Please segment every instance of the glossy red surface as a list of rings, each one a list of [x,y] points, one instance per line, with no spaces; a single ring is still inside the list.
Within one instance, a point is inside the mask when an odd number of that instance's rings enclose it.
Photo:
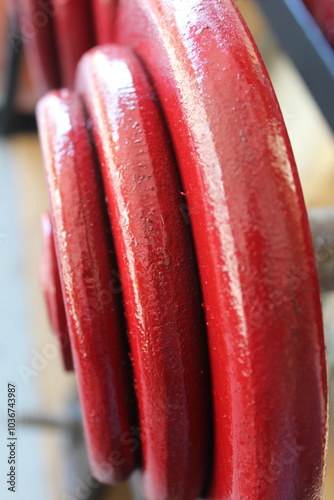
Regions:
[[[306,4],[310,11],[317,21],[324,32],[324,33],[332,45],[334,46],[334,0],[304,0],[305,4]]]
[[[194,256],[188,227],[182,213],[184,202],[169,141],[155,97],[140,64],[128,50],[112,46],[107,46],[86,54],[79,65],[76,87],[82,96],[90,118],[102,172],[115,246],[123,287],[125,311],[128,325],[142,437],[143,459],[143,483],[145,498],[152,500],[182,499],[187,500],[199,498],[209,464],[208,450],[210,439],[210,400],[204,324]]]
[[[56,36],[56,41],[61,72],[61,85],[72,88],[74,80],[76,66],[81,56],[90,48],[95,44],[91,5],[89,0],[52,0],[56,13],[54,17]]]
[[[327,429],[327,387],[324,342],[318,283],[307,217],[294,159],[279,107],[265,68],[252,39],[232,0],[131,0],[120,0],[115,41],[133,47],[145,65],[155,87],[170,130],[189,207],[204,297],[213,384],[215,436],[211,498],[222,500],[268,499],[321,500]],[[106,92],[102,86],[92,99]]]
[[[40,0],[18,0],[21,16],[20,20],[21,28],[21,34],[28,57],[31,70],[31,75],[34,82],[37,94],[42,95],[47,89],[60,87],[60,74],[58,57],[55,44],[54,27],[53,21],[54,17],[54,13],[49,4],[47,8],[42,8]],[[11,39],[12,45],[16,46],[17,41],[14,36]]]
[[[40,279],[47,307],[50,323],[53,331],[57,337],[64,367],[66,371],[74,371],[72,354],[65,310],[56,255],[53,235],[50,217],[48,213],[44,213],[42,217],[43,244],[40,269]]]
[[[75,366],[92,471],[96,478],[109,483],[125,479],[135,466],[138,444],[134,446],[133,426],[135,422],[133,415],[130,369],[127,363],[127,348],[120,305],[119,285],[116,281],[117,272],[109,238],[107,221],[99,178],[93,159],[92,149],[81,103],[70,91],[65,90],[48,94],[38,105],[37,114],[46,175],[54,236]]]
[[[96,40],[98,44],[102,44],[111,43],[113,36],[113,30],[117,6],[118,0],[91,0],[94,14]]]

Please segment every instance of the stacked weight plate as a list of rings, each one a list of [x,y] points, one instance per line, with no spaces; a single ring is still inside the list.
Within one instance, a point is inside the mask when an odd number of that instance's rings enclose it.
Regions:
[[[98,43],[106,43],[112,40],[113,25],[117,0],[16,0],[19,5],[21,13],[21,35],[27,51],[37,91],[41,93],[47,89],[57,88],[61,86],[73,87],[75,69],[79,59],[84,52]]]
[[[76,371],[92,472],[103,482],[112,483],[125,479],[138,466],[142,471],[142,488],[148,500],[195,499],[202,495],[216,500],[297,499],[321,500],[327,431],[327,383],[319,289],[307,216],[289,140],[270,80],[251,36],[232,0],[120,0],[117,4],[100,2],[79,8],[75,1],[60,4],[49,16],[58,38],[57,58],[41,62],[47,76],[57,62],[62,81],[72,88],[49,93],[38,104],[38,121],[50,202],[50,218],[44,222],[43,284],[53,326],[61,339],[66,367]],[[96,40],[96,31],[106,41],[107,28],[81,29],[93,20],[110,24],[110,44],[87,52],[73,71],[80,54]],[[72,28],[77,33],[78,48],[69,42]]]

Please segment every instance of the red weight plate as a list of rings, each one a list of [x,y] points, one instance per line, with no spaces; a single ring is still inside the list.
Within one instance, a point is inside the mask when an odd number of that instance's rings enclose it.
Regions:
[[[47,90],[54,88],[58,88],[60,84],[59,69],[59,63],[55,45],[55,40],[53,20],[55,12],[50,6],[50,2],[42,0],[18,0],[18,4],[20,9],[20,17],[21,35],[31,68],[31,75],[34,81],[38,94],[41,95]],[[17,43],[15,36],[10,33],[10,42],[15,47]]]
[[[324,341],[318,282],[308,221],[294,159],[280,110],[266,70],[249,32],[232,0],[119,0],[116,40],[134,48],[150,75],[165,113],[174,144],[190,212],[204,297],[212,371],[215,421],[215,450],[211,498],[241,500],[268,499],[321,500],[327,431],[327,386]]]
[[[79,99],[69,91],[51,92],[39,102],[37,112],[51,210],[52,224],[64,298],[86,434],[91,467],[94,476],[104,482],[112,483],[126,478],[135,466],[138,444],[133,435],[133,425],[130,376],[127,361],[127,350],[120,309],[120,291],[115,280],[116,271],[107,229],[108,224],[102,200],[103,196],[93,159],[92,149],[86,126],[83,109]]]
[[[94,32],[90,0],[52,0],[54,8],[56,12],[54,17],[56,33],[56,39],[59,57],[61,71],[62,85],[68,87],[72,88],[74,80],[75,71],[77,63],[82,55],[95,44],[94,37]]]
[[[53,331],[58,339],[62,357],[63,364],[66,371],[73,371],[73,361],[65,309],[60,280],[51,223],[49,214],[45,213],[42,218],[43,244],[40,271],[40,277],[48,312],[50,323]]]
[[[114,24],[118,0],[90,0],[92,1],[94,16],[95,26],[96,40],[98,44],[102,44],[111,43],[113,36]]]
[[[332,45],[334,46],[334,0],[303,0],[316,20],[324,32],[324,33]]]
[[[210,433],[210,391],[206,353],[205,335],[199,289],[189,230],[182,214],[184,204],[169,141],[156,101],[141,65],[128,50],[114,46],[106,46],[86,54],[78,67],[77,87],[82,95],[91,121],[104,181],[117,257],[123,286],[126,315],[128,322],[142,437],[143,457],[143,478],[145,498],[152,500],[180,499],[189,500],[197,498],[201,491],[208,466],[208,449]]]

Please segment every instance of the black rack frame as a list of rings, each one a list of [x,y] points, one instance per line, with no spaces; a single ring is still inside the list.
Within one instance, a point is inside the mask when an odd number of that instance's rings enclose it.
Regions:
[[[328,123],[334,132],[334,49],[329,43],[321,30],[301,0],[258,0],[259,5],[273,30],[281,46],[293,61],[311,92]]]

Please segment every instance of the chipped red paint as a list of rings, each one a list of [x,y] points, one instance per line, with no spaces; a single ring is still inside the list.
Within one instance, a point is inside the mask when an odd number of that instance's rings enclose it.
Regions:
[[[115,292],[115,265],[108,233],[108,227],[98,175],[94,164],[92,151],[81,102],[70,91],[64,90],[49,94],[39,102],[37,113],[46,177],[48,185],[52,224],[67,317],[88,445],[91,467],[96,478],[109,483],[125,479],[133,471],[137,456],[133,449],[132,427],[135,423],[132,406],[132,394],[123,323],[120,307],[120,294]]]
[[[332,45],[334,46],[334,0],[303,0],[316,20],[318,22],[324,33]]]
[[[54,244],[54,240],[49,213],[44,213],[42,217],[43,244],[40,269],[40,279],[47,307],[50,324],[54,334],[57,336],[62,357],[63,365],[66,371],[74,371],[72,354],[68,329],[65,309],[60,280],[58,266]]]
[[[142,436],[143,460],[143,479],[145,498],[152,500],[177,499],[196,499],[200,495],[208,467],[208,451],[211,425],[209,387],[204,324],[197,275],[189,230],[181,210],[183,202],[174,159],[166,131],[156,99],[140,64],[128,50],[111,46],[88,52],[79,65],[76,86],[82,97],[91,121],[104,183],[124,294],[125,313],[127,318]]]
[[[204,297],[213,385],[215,432],[213,474],[210,497],[221,500],[270,499],[321,500],[327,428],[327,386],[324,341],[318,282],[307,216],[292,151],[279,107],[266,70],[248,30],[232,0],[209,1],[199,0],[119,0],[116,42],[132,46],[146,67],[156,89],[172,138],[189,208]]]

